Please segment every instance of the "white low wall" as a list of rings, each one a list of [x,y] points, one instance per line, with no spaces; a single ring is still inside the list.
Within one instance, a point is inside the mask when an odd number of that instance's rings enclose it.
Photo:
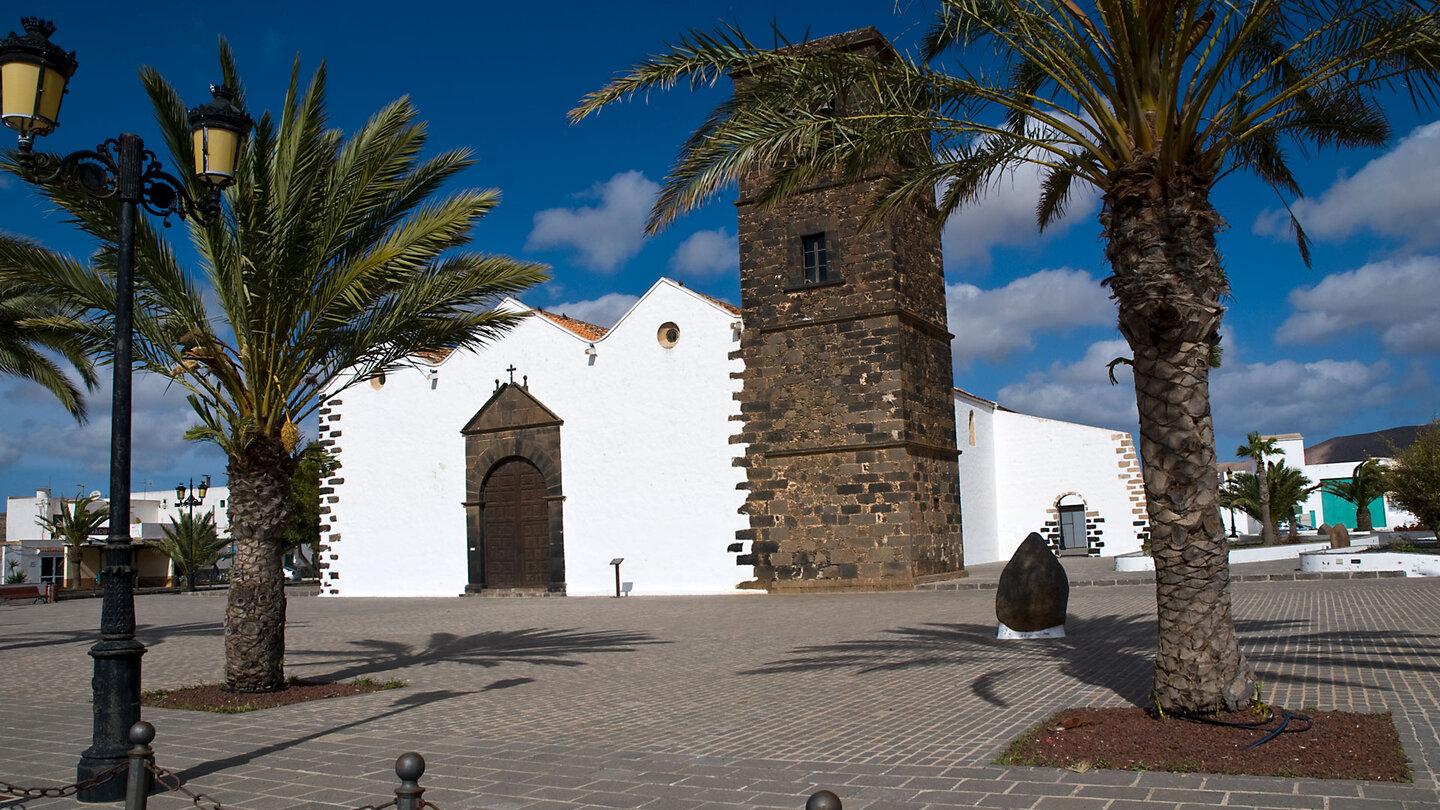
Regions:
[[[1328,540],[1312,543],[1269,546],[1256,546],[1230,549],[1229,560],[1231,564],[1283,560],[1299,557],[1303,561],[1305,554],[1322,550],[1330,550]],[[1136,553],[1117,556],[1115,570],[1119,572],[1154,571],[1154,559],[1145,554]],[[1352,537],[1351,548],[1335,550],[1341,552],[1370,547],[1375,544],[1375,540],[1367,535],[1357,541]]]
[[[1375,552],[1357,553],[1352,549],[1325,549],[1300,555],[1300,571],[1305,572],[1350,571],[1403,571],[1407,577],[1419,577],[1440,576],[1440,554],[1389,552]]]

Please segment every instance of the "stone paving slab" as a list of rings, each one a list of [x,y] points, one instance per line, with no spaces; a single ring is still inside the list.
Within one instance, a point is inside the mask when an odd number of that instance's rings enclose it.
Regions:
[[[832,788],[850,809],[974,807],[1055,808],[1317,807],[1323,810],[1439,807],[1437,710],[1440,683],[1440,580],[1402,579],[1273,581],[1284,564],[1261,564],[1233,589],[1237,621],[1247,653],[1261,673],[1266,701],[1290,707],[1392,712],[1416,776],[1413,784],[1006,767],[991,764],[1008,741],[1061,707],[1145,704],[1155,632],[1153,587],[1130,584],[1072,588],[1067,639],[1049,642],[997,642],[992,593],[985,589],[849,595],[512,599],[291,599],[286,668],[299,676],[405,680],[409,688],[236,715],[146,709],[145,718],[157,726],[157,761],[227,808],[342,808],[386,801],[394,793],[394,757],[411,749],[427,757],[426,797],[446,809],[559,810],[593,807],[699,810],[800,807],[813,789]],[[23,784],[68,783],[90,732],[88,649],[100,614],[97,600],[0,608],[0,779]],[[220,679],[223,600],[157,595],[136,600],[147,688],[176,687]],[[150,800],[156,810],[193,806],[168,793]],[[70,800],[28,800],[0,807],[71,807]],[[1078,581],[1096,561],[1065,561]]]

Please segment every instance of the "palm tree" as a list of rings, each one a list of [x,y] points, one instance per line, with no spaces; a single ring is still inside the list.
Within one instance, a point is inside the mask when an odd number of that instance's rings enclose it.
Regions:
[[[1289,538],[1292,543],[1298,540],[1297,522],[1295,513],[1308,496],[1317,488],[1310,479],[1297,469],[1287,467],[1283,460],[1269,465],[1269,470],[1264,479],[1263,490],[1260,476],[1248,473],[1235,474],[1229,482],[1220,489],[1220,507],[1238,509],[1265,525],[1266,513],[1288,515],[1290,521]],[[1273,523],[1268,526],[1273,532],[1275,528]]]
[[[1301,505],[1319,487],[1298,469],[1288,468],[1282,460],[1270,466],[1267,477],[1270,505],[1274,513],[1287,515],[1289,524],[1288,539],[1291,543],[1298,542],[1298,512]]]
[[[142,223],[136,237],[135,357],[137,366],[183,385],[200,423],[186,437],[215,442],[227,454],[230,528],[236,549],[231,570],[225,634],[226,684],[240,691],[283,690],[285,600],[281,564],[300,421],[346,387],[409,361],[417,352],[473,347],[517,324],[519,317],[493,309],[500,299],[547,279],[544,267],[466,251],[474,227],[498,203],[498,191],[440,189],[472,162],[468,150],[450,150],[422,160],[427,129],[407,98],[386,105],[349,138],[327,127],[324,64],[302,88],[297,60],[280,113],[260,116],[228,196],[223,220],[209,227],[189,222],[189,235],[199,255],[199,277],[186,271],[150,222]],[[116,211],[55,185],[42,189],[102,245],[91,264],[22,244],[8,245],[1,261],[69,295],[102,325],[112,321]],[[193,149],[183,101],[157,71],[140,71],[178,176],[192,177]],[[229,50],[222,41],[219,61],[224,82],[244,94]]]
[[[1355,528],[1357,532],[1368,532],[1373,530],[1373,521],[1369,505],[1377,499],[1382,498],[1389,490],[1385,477],[1385,470],[1377,459],[1369,459],[1355,466],[1352,472],[1352,477],[1347,480],[1333,480],[1324,482],[1323,490],[1355,505],[1356,511],[1356,524]]]
[[[68,559],[71,555],[70,548],[78,549],[104,529],[109,519],[109,512],[105,507],[91,508],[104,501],[97,495],[79,496],[68,503],[62,498],[58,504],[59,512],[49,517],[41,517],[36,520],[37,525],[51,532],[52,536],[63,541],[67,545],[66,554]],[[75,560],[78,567],[79,561],[76,555]]]
[[[80,334],[88,328],[38,289],[15,278],[0,276],[0,373],[34,381],[49,390],[77,420],[83,421],[87,410],[81,392],[65,372],[45,351],[55,352],[72,366],[87,389],[94,390],[97,380],[92,363]],[[24,244],[24,240],[12,238],[15,242]]]
[[[1266,485],[1268,463],[1267,458],[1278,453],[1275,439],[1271,437],[1262,437],[1258,432],[1252,431],[1247,436],[1247,442],[1236,449],[1236,456],[1254,460],[1258,482],[1257,487],[1260,499],[1260,514],[1257,518],[1262,526],[1262,544],[1268,546],[1275,545],[1277,539],[1272,516],[1272,508],[1270,496],[1270,487]]]
[[[226,549],[231,541],[219,535],[212,512],[204,512],[197,516],[190,512],[183,512],[178,519],[171,517],[171,525],[162,527],[163,538],[156,545],[172,562],[177,573],[186,576],[186,590],[195,591],[195,572],[214,565],[226,555]]]
[[[1215,449],[1207,383],[1228,287],[1215,240],[1223,221],[1209,199],[1213,186],[1230,172],[1249,172],[1285,195],[1299,193],[1284,147],[1376,145],[1386,142],[1391,130],[1374,94],[1401,85],[1417,99],[1433,97],[1440,65],[1436,6],[1405,0],[1320,0],[1316,2],[1180,0],[1052,0],[941,0],[921,63],[892,52],[876,55],[842,47],[757,47],[735,28],[685,34],[666,52],[646,58],[582,101],[570,115],[575,121],[633,95],[738,77],[733,90],[685,143],[651,215],[651,229],[659,229],[742,178],[761,178],[760,202],[774,202],[803,185],[838,174],[852,180],[885,166],[871,216],[881,217],[936,200],[946,217],[1020,165],[1039,165],[1046,174],[1036,214],[1042,228],[1062,215],[1074,188],[1089,183],[1104,195],[1100,218],[1113,275],[1104,280],[1118,302],[1120,330],[1131,347],[1153,554],[1156,560],[1159,627],[1154,683],[1156,704],[1167,710],[1210,711],[1241,706],[1254,695],[1254,672],[1241,653],[1232,620],[1226,547],[1217,502]]]

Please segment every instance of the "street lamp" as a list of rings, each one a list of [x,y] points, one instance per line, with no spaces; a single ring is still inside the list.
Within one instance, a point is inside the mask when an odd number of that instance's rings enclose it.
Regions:
[[[192,493],[187,498],[187,485],[182,483],[175,486],[177,508],[182,505],[189,508],[188,516],[189,520],[190,542],[194,543],[194,508],[202,504],[210,487],[210,475],[203,476],[197,489],[193,478],[189,479],[188,491]],[[187,564],[186,581],[186,589],[190,592],[195,592],[195,572],[189,568],[193,563],[193,559]]]
[[[1231,538],[1237,538],[1235,523],[1235,509],[1232,501],[1229,508],[1231,528],[1228,536]],[[1233,489],[1233,470],[1227,468],[1226,473],[1226,483],[1228,489]]]
[[[169,222],[171,214],[210,224],[220,215],[220,191],[234,181],[240,147],[254,123],[232,103],[235,94],[226,87],[211,87],[215,101],[189,112],[198,178],[209,187],[203,201],[190,196],[186,183],[162,171],[158,160],[137,135],[126,133],[104,142],[92,151],[78,151],[60,158],[33,151],[34,139],[55,130],[67,82],[78,66],[73,52],[67,53],[47,39],[56,28],[50,21],[24,16],[22,37],[13,32],[0,43],[0,120],[20,134],[16,159],[27,179],[38,184],[61,183],[93,199],[113,199],[119,204],[115,272],[115,303],[109,530],[104,552],[101,639],[88,651],[94,660],[92,745],[83,752],[76,770],[81,783],[127,762],[128,730],[140,717],[140,661],[146,647],[135,639],[132,550],[129,534],[133,285],[135,219],[138,205]],[[124,797],[125,779],[114,778],[77,793],[82,802],[112,802]]]

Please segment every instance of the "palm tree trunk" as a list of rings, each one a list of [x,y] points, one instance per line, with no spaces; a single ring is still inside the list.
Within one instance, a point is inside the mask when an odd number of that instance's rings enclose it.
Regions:
[[[282,568],[283,549],[282,534],[288,520],[289,505],[288,494],[294,463],[277,438],[261,435],[252,440],[240,456],[229,459],[230,527],[235,549],[231,570],[225,626],[225,675],[227,687],[241,692],[276,691],[286,687],[283,668],[286,601]]]
[[[1262,457],[1256,463],[1258,491],[1260,502],[1262,533],[1262,544],[1266,546],[1274,546],[1277,541],[1275,524],[1273,518],[1268,477],[1268,461]]]
[[[1218,474],[1208,390],[1208,373],[1223,311],[1220,301],[1226,287],[1213,236],[1222,221],[1208,201],[1208,180],[1179,178],[1163,184],[1147,173],[1115,178],[1101,214],[1113,276],[1107,280],[1119,304],[1119,328],[1131,346],[1152,554],[1155,560],[1158,633],[1153,695],[1158,706],[1169,711],[1205,712],[1243,707],[1254,692],[1254,671],[1241,653],[1232,617],[1228,549],[1218,498]]]
[[[1368,503],[1357,504],[1356,523],[1356,532],[1369,532],[1373,530],[1373,522]]]

